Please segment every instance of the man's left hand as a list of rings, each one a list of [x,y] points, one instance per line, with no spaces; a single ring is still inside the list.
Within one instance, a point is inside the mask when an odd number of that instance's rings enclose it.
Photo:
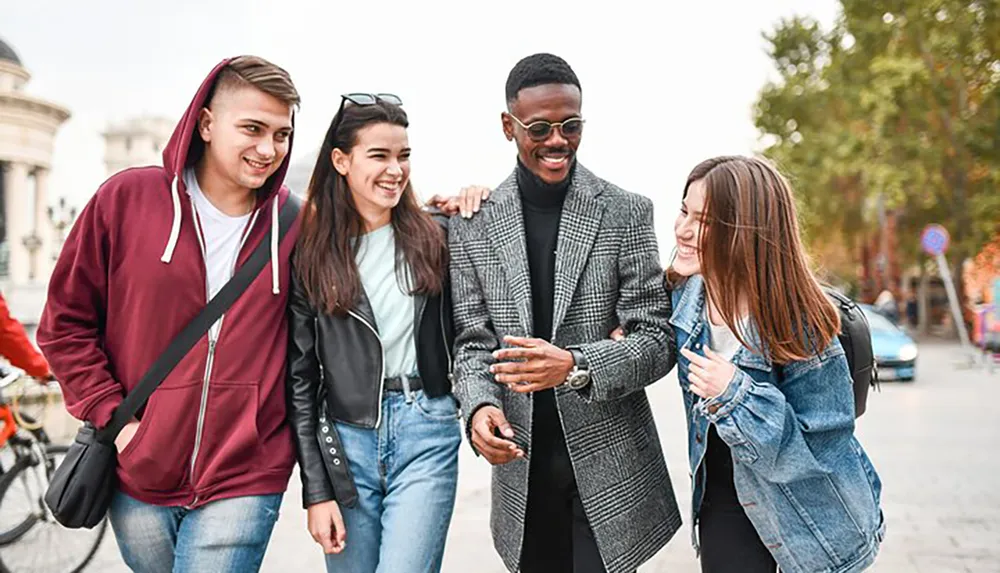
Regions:
[[[522,393],[535,392],[555,387],[565,382],[575,363],[571,352],[553,345],[543,339],[506,336],[503,341],[514,347],[496,350],[493,355],[498,362],[491,366],[490,370],[495,376],[496,382],[506,384],[512,391]]]

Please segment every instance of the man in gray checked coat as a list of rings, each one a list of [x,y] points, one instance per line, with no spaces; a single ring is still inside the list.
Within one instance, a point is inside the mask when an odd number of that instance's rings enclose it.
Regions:
[[[480,214],[454,220],[450,232],[456,337],[455,392],[462,405],[468,436],[475,450],[494,465],[491,522],[496,550],[511,572],[629,573],[655,554],[676,533],[681,521],[644,387],[666,375],[676,362],[669,328],[670,302],[659,260],[650,199],[623,191],[577,164],[575,153],[583,134],[582,94],[577,76],[563,59],[547,54],[537,54],[520,61],[511,72],[506,87],[508,110],[502,114],[503,133],[518,146],[517,168],[482,205]],[[625,336],[615,341],[609,335],[620,324]]]

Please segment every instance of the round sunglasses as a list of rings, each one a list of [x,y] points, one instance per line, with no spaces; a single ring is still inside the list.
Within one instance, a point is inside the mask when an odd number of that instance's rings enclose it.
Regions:
[[[506,114],[519,124],[527,133],[530,139],[534,141],[539,142],[546,140],[551,134],[553,130],[558,128],[563,136],[567,138],[572,138],[579,137],[582,133],[585,120],[579,117],[570,118],[561,122],[551,122],[540,120],[527,124],[512,114],[508,113]]]

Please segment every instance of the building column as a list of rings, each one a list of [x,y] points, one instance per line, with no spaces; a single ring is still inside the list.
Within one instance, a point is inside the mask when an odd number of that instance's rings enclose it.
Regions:
[[[35,280],[45,282],[51,273],[53,256],[52,227],[48,214],[48,192],[49,172],[47,168],[38,167],[35,172],[34,231],[39,240],[39,247],[33,255],[34,259],[33,264],[35,271]]]
[[[27,165],[22,163],[9,163],[5,175],[4,196],[6,231],[6,240],[9,251],[9,263],[8,272],[10,282],[14,284],[23,284],[29,281],[30,262],[28,252],[24,244],[25,237],[30,234],[30,220],[26,217],[27,211],[25,203],[29,170]]]

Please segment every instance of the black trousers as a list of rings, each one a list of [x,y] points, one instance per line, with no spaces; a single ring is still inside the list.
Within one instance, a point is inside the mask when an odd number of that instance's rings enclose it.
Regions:
[[[730,450],[718,435],[714,425],[709,430],[707,451],[705,456],[706,472],[705,497],[699,513],[699,534],[701,549],[701,569],[703,573],[776,573],[777,564],[761,540],[739,501],[735,490],[732,461]]]
[[[521,573],[606,573],[593,533],[583,509],[561,427],[559,424],[551,389],[535,394],[535,405],[529,475],[529,486],[524,538],[521,557]]]
[[[529,508],[525,526],[525,535],[521,558],[521,573],[606,573],[594,536],[585,515],[578,494],[574,493],[569,497],[553,492],[542,500],[537,497],[533,501],[529,493]]]
[[[775,573],[778,565],[760,539],[741,506],[702,505],[699,521],[699,535],[701,543],[701,572],[706,573]]]

